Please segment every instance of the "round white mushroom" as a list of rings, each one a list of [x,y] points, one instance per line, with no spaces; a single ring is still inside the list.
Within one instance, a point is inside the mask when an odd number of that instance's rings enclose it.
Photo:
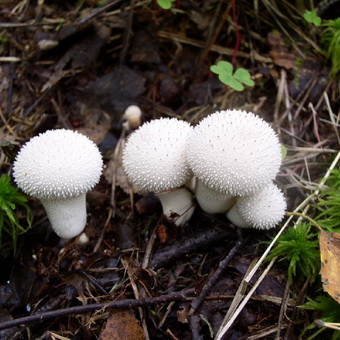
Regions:
[[[153,192],[160,198],[163,208],[164,214],[178,225],[183,225],[190,217],[193,211],[194,204],[192,196],[188,189],[182,187],[192,178],[192,173],[185,157],[185,152],[188,139],[192,131],[192,127],[187,122],[172,118],[160,118],[143,124],[139,129],[132,133],[125,146],[123,153],[123,167],[128,177],[133,184],[138,186],[147,191]]]
[[[27,194],[39,198],[45,209],[53,229],[61,238],[68,239],[75,237],[83,231],[86,223],[86,192],[93,188],[98,182],[102,171],[103,164],[101,155],[96,145],[85,136],[75,131],[62,129],[51,130],[34,137],[23,146],[15,159],[13,175],[18,186]]]
[[[131,105],[126,108],[124,113],[123,115],[123,119],[125,122],[126,128],[130,129],[128,128],[134,129],[140,126],[141,122],[141,118],[142,112],[139,106],[135,105]]]
[[[260,190],[275,178],[281,164],[281,148],[277,135],[267,122],[250,112],[234,110],[227,110],[214,113],[203,119],[195,128],[189,139],[187,153],[187,160],[195,176],[205,185],[209,188],[232,197],[249,195]],[[198,201],[209,200],[209,198],[202,197],[198,194]]]
[[[257,193],[247,196],[237,198],[236,204],[228,211],[227,216],[232,223],[238,227],[243,228],[269,229],[275,227],[283,218],[287,207],[283,192],[273,183],[271,183]]]

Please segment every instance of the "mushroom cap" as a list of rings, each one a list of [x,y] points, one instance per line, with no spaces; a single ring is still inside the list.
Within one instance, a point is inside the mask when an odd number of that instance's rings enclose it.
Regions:
[[[146,190],[154,192],[159,192],[179,187],[185,184],[191,178],[192,174],[185,157],[185,152],[187,141],[192,129],[189,123],[173,118],[160,118],[144,124],[129,137],[123,152],[123,167],[128,177],[132,183]]]
[[[283,219],[287,206],[286,201],[282,192],[275,184],[272,182],[259,192],[248,196],[238,198],[236,205],[239,213],[247,224],[257,229],[269,229],[274,227]]]
[[[267,122],[250,112],[234,110],[227,110],[214,113],[203,119],[195,128],[189,139],[187,153],[187,160],[194,174],[207,186],[217,191],[234,196],[243,196],[258,191],[275,178],[281,164],[281,148],[277,135]]]
[[[125,110],[124,115],[123,113],[123,118],[127,120],[136,118],[140,118],[142,114],[142,112],[139,106],[135,105],[129,105]]]
[[[85,136],[75,131],[63,129],[49,130],[36,136],[31,139],[22,147],[17,156],[14,163],[14,170],[13,175],[18,186],[26,193],[41,199],[63,199],[81,195],[94,187],[99,180],[102,171],[103,163],[101,155],[95,143]]]
[[[126,120],[127,126],[129,128],[136,128],[140,125],[142,112],[139,106],[135,105],[131,105],[127,107],[123,115],[123,119]]]

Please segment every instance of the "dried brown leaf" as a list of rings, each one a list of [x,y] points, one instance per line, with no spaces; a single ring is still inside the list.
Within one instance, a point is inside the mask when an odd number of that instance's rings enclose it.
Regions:
[[[295,67],[295,63],[296,57],[293,53],[289,52],[286,47],[280,33],[274,33],[272,32],[268,34],[267,39],[268,43],[271,47],[271,49],[269,53],[273,60],[273,61],[275,65],[283,67],[287,69],[291,69]]]
[[[331,232],[333,233],[322,231],[321,230],[319,242],[320,243],[321,263],[321,270],[320,272],[322,280],[323,285],[323,289],[329,294],[340,304],[340,265],[339,267],[340,259],[340,233]]]
[[[145,338],[143,331],[139,323],[136,319],[132,311],[128,310],[119,310],[111,313],[111,315],[108,319],[104,328],[101,332],[100,337],[101,340],[119,340],[123,339],[144,340]]]

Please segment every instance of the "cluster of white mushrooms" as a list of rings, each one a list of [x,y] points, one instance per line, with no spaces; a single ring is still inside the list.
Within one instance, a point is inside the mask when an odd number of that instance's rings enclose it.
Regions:
[[[234,110],[227,110],[212,114],[204,119],[194,128],[187,122],[172,118],[161,118],[144,124],[131,134],[124,149],[123,156],[123,167],[131,182],[145,190],[157,194],[162,204],[164,214],[179,226],[183,225],[190,219],[195,208],[195,198],[203,210],[209,213],[226,213],[230,221],[238,227],[252,227],[260,229],[270,229],[282,220],[287,206],[283,194],[273,182],[281,164],[281,147],[277,136],[268,123],[251,113]],[[14,178],[18,186],[26,193],[40,199],[54,230],[61,238],[70,239],[80,234],[86,226],[86,194],[99,180],[103,166],[102,157],[96,145],[84,135],[71,130],[51,130],[34,137],[22,147],[14,163]],[[139,125],[141,113],[139,109],[136,119],[135,111],[125,117],[132,128]]]
[[[283,219],[286,208],[286,202],[281,191],[273,182],[279,170],[282,160],[281,147],[277,136],[269,124],[254,114],[249,112],[234,110],[227,110],[214,113],[203,119],[197,126],[193,127],[188,123],[174,118],[162,118],[143,124],[139,129],[132,133],[126,144],[123,154],[123,167],[131,182],[145,190],[157,194],[162,204],[164,214],[179,226],[183,225],[190,219],[195,207],[194,196],[202,209],[209,213],[226,213],[230,221],[238,227],[247,228],[268,229],[273,227]]]

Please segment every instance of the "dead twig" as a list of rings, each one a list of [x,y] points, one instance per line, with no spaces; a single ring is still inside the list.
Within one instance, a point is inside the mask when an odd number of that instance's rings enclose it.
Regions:
[[[187,290],[167,294],[156,297],[149,297],[138,299],[129,299],[111,302],[112,303],[98,303],[60,309],[19,318],[12,320],[0,323],[0,330],[11,328],[21,325],[25,325],[40,321],[41,322],[58,317],[70,315],[82,314],[102,309],[106,310],[113,309],[127,309],[146,306],[156,305],[166,303],[172,301],[183,301],[194,292],[194,289],[187,289]]]
[[[199,295],[191,304],[191,308],[189,312],[189,315],[193,315],[195,311],[197,311],[212,288],[217,282],[237,252],[240,248],[242,246],[249,240],[249,235],[245,240],[239,241],[236,242],[235,246],[231,249],[227,255],[219,264],[217,269],[204,286],[202,290]]]
[[[277,330],[276,334],[276,338],[274,338],[278,340],[281,339],[281,331],[283,327],[282,327],[285,323],[283,322],[287,307],[289,296],[290,291],[290,287],[291,285],[289,281],[287,281],[286,285],[282,299],[282,302],[279,315]]]
[[[174,33],[163,31],[158,31],[157,34],[158,37],[170,40],[177,42],[182,43],[201,48],[204,48],[204,43],[198,40],[188,38],[182,35]],[[266,57],[260,55],[254,51],[254,55],[249,55],[251,54],[240,51],[238,53],[238,57],[241,57],[251,59],[253,56],[256,61],[263,63],[272,63],[272,58]],[[234,52],[233,53],[233,49],[228,48],[216,45],[212,45],[210,48],[210,52],[216,52],[225,55],[232,56]]]
[[[120,52],[119,60],[121,65],[125,63],[126,56],[128,51],[129,44],[132,34],[133,14],[134,14],[135,0],[131,0],[130,2],[130,6],[129,13],[128,15],[126,28],[123,37],[122,48]]]
[[[88,22],[93,19],[97,16],[105,12],[112,7],[123,1],[121,0],[115,0],[111,2],[100,8],[95,10],[88,16],[82,19],[75,23],[77,25],[82,25]]]
[[[196,250],[201,247],[207,247],[212,244],[216,242],[220,241],[226,238],[230,238],[230,230],[227,228],[224,229],[220,228],[212,228],[197,233],[189,238],[185,237],[184,240],[177,242],[173,245],[159,251],[155,253],[149,267],[161,267],[178,259],[188,254],[192,253]]]
[[[222,5],[223,1],[220,0],[217,5],[216,8],[213,18],[209,26],[209,30],[208,34],[200,59],[200,64],[202,64],[207,57],[208,54],[210,50],[211,44],[212,46],[215,42],[225,22],[226,17],[229,15],[230,7],[230,5],[228,5],[226,10],[217,28],[218,29],[215,29],[216,23],[220,15],[222,9]]]

